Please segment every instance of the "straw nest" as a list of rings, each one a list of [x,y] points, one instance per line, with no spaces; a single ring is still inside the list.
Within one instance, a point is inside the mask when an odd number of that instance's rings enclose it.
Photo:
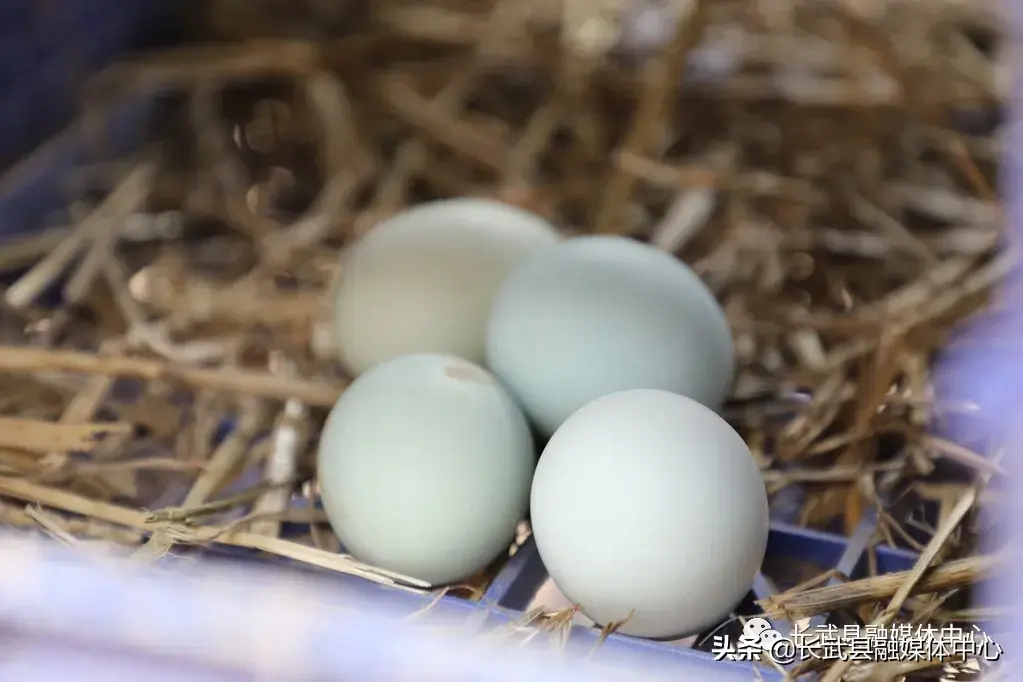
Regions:
[[[146,141],[130,158],[111,158],[99,138],[90,138],[95,162],[68,173],[68,210],[46,231],[2,244],[0,268],[24,273],[8,282],[0,315],[0,519],[8,525],[40,528],[67,543],[111,543],[146,561],[176,548],[215,544],[252,549],[418,591],[426,586],[338,555],[338,543],[319,514],[290,504],[296,495],[316,496],[311,450],[326,410],[345,387],[328,343],[329,292],[341,249],[382,218],[412,203],[442,196],[488,196],[529,208],[573,232],[622,233],[645,239],[690,263],[718,295],[733,324],[741,369],[726,415],[749,442],[772,496],[798,489],[797,523],[849,533],[867,513],[878,516],[877,541],[920,550],[918,566],[906,573],[788,591],[761,603],[767,613],[796,620],[840,608],[855,611],[866,622],[965,622],[986,616],[970,608],[969,589],[999,558],[978,553],[979,510],[998,505],[999,443],[975,406],[945,401],[934,389],[934,360],[958,323],[988,307],[988,295],[1012,269],[1012,254],[998,249],[1004,218],[994,187],[1001,141],[996,130],[1008,79],[993,2],[893,0],[853,2],[662,2],[655,22],[640,4],[606,1],[254,2],[218,0],[187,16],[195,44],[136,56],[97,75],[85,88],[83,123],[93,122],[140,96],[163,93]],[[934,427],[952,423],[973,435],[955,444]],[[875,663],[870,673],[879,679],[907,672]],[[303,525],[299,536],[279,537],[283,523]],[[568,622],[563,614],[539,614],[548,625]],[[851,664],[838,662],[826,679],[838,679]],[[64,294],[57,308],[47,296],[55,286]]]

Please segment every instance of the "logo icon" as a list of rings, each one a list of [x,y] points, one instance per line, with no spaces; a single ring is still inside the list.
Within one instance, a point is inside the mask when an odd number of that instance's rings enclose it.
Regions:
[[[765,655],[778,664],[786,665],[794,661],[795,647],[789,639],[773,628],[765,618],[755,617],[745,621],[742,633],[734,644],[729,642],[725,636],[715,636],[713,653],[718,660],[748,661],[761,661]]]
[[[740,646],[770,650],[766,647],[762,646],[762,642],[764,642],[767,635],[775,635],[774,639],[780,638],[781,634],[772,629],[768,621],[763,618],[756,617],[750,619],[744,624],[743,631],[739,638]]]

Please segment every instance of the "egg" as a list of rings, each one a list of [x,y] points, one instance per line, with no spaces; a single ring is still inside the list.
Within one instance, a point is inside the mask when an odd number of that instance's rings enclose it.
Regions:
[[[364,562],[438,585],[458,582],[483,568],[511,546],[518,523],[525,517],[535,456],[531,431],[518,406],[489,372],[461,358],[436,353],[405,356],[384,362],[357,378],[341,396],[328,417],[319,443],[318,476],[325,513],[347,552]]]
[[[570,414],[603,395],[633,388],[664,389],[685,395],[717,410],[726,396],[732,379],[734,347],[727,318],[711,292],[691,269],[675,258],[651,246],[621,237],[590,236],[570,239],[523,262],[506,278],[493,302],[486,337],[486,362],[520,400],[529,416],[546,436],[552,434]]]
[[[355,376],[379,363],[403,355],[419,353],[444,353],[481,363],[484,359],[486,326],[491,302],[504,278],[524,259],[561,241],[556,228],[532,213],[498,202],[470,197],[424,203],[382,221],[344,255],[334,297],[334,335],[340,361]]]
[[[605,395],[574,413],[551,438],[537,465],[531,491],[531,524],[539,554],[553,582],[586,616],[601,625],[625,621],[618,632],[644,638],[673,639],[698,633],[724,619],[748,592],[764,559],[768,534],[768,502],[762,477],[743,439],[714,411],[687,397],[660,390],[636,389]]]

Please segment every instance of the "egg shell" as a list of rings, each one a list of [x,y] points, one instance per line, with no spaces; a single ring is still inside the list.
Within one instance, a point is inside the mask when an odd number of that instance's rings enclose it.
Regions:
[[[549,441],[537,465],[531,491],[531,523],[538,551],[553,582],[588,617],[601,626],[627,619],[620,633],[655,639],[672,639],[695,634],[721,621],[745,597],[765,556],[769,524],[768,502],[762,477],[743,439],[717,414],[694,400],[665,391],[641,389],[615,393],[598,399],[572,415]]]
[[[618,237],[590,236],[568,240],[523,262],[504,282],[493,303],[487,331],[487,363],[519,399],[539,430],[549,436],[575,411],[603,395],[634,388],[664,389],[685,395],[718,410],[727,394],[733,376],[734,346],[726,316],[709,289],[691,269],[677,259],[649,245]]]
[[[438,200],[419,205],[380,222],[344,255],[334,301],[334,334],[341,363],[355,375],[391,358],[417,353],[444,353],[482,364],[485,352],[485,334],[491,301],[507,274],[527,257],[560,241],[559,233],[551,224],[531,213],[499,202],[472,198]]]
[[[535,451],[527,421],[516,404],[491,374],[474,364],[452,356],[427,354],[401,357],[381,364],[356,379],[339,399],[328,417],[319,445],[318,472],[324,508],[330,522],[348,552],[364,562],[436,584],[456,583],[485,567],[512,544],[517,525],[526,516]]]

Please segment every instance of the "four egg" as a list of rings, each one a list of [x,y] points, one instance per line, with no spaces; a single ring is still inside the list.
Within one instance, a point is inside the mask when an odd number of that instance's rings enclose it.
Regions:
[[[760,473],[743,439],[717,414],[732,381],[734,348],[727,320],[712,293],[684,263],[650,246],[620,237],[581,237],[563,240],[552,225],[528,212],[486,200],[456,199],[425,203],[382,222],[345,255],[335,300],[335,333],[341,360],[356,378],[333,409],[321,436],[318,466],[324,509],[347,551],[362,561],[437,584],[453,584],[483,569],[510,546],[517,525],[529,512],[537,548],[554,583],[598,624],[625,621],[620,632],[661,639],[692,634],[726,616],[747,593],[766,553],[768,503]],[[537,465],[531,428],[549,440]]]

